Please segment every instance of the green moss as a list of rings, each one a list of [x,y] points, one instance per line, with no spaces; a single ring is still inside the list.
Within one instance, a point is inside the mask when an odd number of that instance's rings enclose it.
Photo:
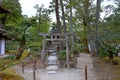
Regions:
[[[27,50],[23,50],[25,51],[23,52],[21,57],[20,60],[24,60],[27,56],[28,58],[29,52]]]
[[[13,64],[13,61],[9,60],[0,59],[0,71],[5,69]]]
[[[4,71],[0,71],[0,78],[2,78],[2,80],[24,80],[20,75],[16,74],[15,70],[10,68],[5,69]]]

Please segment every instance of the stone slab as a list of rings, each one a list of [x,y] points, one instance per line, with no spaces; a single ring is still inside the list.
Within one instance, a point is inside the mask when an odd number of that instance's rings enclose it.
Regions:
[[[56,71],[47,71],[48,74],[56,74],[58,72]]]
[[[58,66],[54,65],[50,65],[52,66],[48,66],[47,65],[46,70],[58,70]]]
[[[51,50],[53,49],[47,51],[51,53],[53,53],[57,51],[55,50]]]
[[[48,65],[57,65],[57,61],[50,61],[49,60]]]
[[[57,56],[49,56],[48,58],[49,62],[51,60],[57,60]]]

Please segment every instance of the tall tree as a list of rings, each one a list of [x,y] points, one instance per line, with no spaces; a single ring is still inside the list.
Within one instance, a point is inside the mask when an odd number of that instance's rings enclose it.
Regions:
[[[1,6],[2,6],[8,10],[11,11],[11,14],[6,14],[1,17],[6,19],[5,20],[4,23],[5,21],[5,24],[13,23],[18,21],[21,16],[22,18],[21,12],[22,14],[21,6],[19,2],[19,0],[11,0],[13,1],[9,0],[3,0],[1,4]]]
[[[19,23],[20,19],[22,16],[21,11],[22,13],[21,8],[21,6],[19,2],[19,0],[11,0],[13,1],[9,0],[3,0],[1,4],[1,6],[2,6],[11,12],[10,14],[6,14],[0,15],[1,21],[1,23],[5,25],[6,28],[9,32],[6,34],[11,37],[15,37],[16,33],[15,35],[16,31],[14,30],[17,30],[17,23]]]
[[[49,9],[45,8],[44,7],[43,3],[40,7],[37,3],[34,8],[37,10],[36,16],[38,24],[38,26],[39,30],[38,28],[39,32],[45,31],[43,32],[47,31],[46,32],[49,30],[49,26],[47,27],[41,26],[41,23],[43,26],[43,22],[47,23],[50,22],[51,19],[50,19],[49,15],[51,11]],[[43,29],[44,29],[44,30],[43,31]]]
[[[60,32],[61,32],[60,23],[59,10],[59,6],[58,2],[59,4],[58,0],[55,0],[55,11],[56,15],[57,27],[57,31]]]
[[[79,31],[83,33],[81,37],[81,39],[83,43],[84,47],[84,51],[87,53],[89,53],[88,42],[88,29],[87,31],[88,27],[88,18],[89,20],[88,16],[89,17],[88,13],[89,1],[85,0],[80,0],[82,1],[76,1],[76,5],[74,7],[76,10],[76,14],[75,12],[76,16],[77,20],[76,18],[77,22],[80,22],[78,23],[82,25],[82,27],[81,25],[82,29],[83,30]]]
[[[66,27],[65,16],[64,9],[63,0],[60,0],[62,12],[62,19],[63,21],[64,33],[68,32],[67,31]]]
[[[99,56],[100,45],[99,40],[99,25],[100,13],[101,4],[101,0],[97,0],[97,1],[96,5],[97,3],[96,10],[96,20],[95,24],[96,30],[96,42],[95,42],[97,53],[96,51],[96,56]]]
[[[34,20],[27,18],[22,18],[20,24],[18,24],[24,28],[22,32],[21,30],[21,35],[22,33],[19,46],[18,51],[18,55],[17,53],[16,59],[19,60],[22,55],[23,52],[25,48],[26,42],[26,34],[27,30],[31,27],[34,22]]]
[[[74,36],[73,33],[74,35],[73,30],[73,20],[72,22],[73,17],[72,14],[73,16],[72,11],[72,4],[70,7],[70,32],[72,33],[71,38],[72,43],[71,46],[71,50],[75,49],[74,48]],[[72,3],[72,0],[70,0],[70,3]]]

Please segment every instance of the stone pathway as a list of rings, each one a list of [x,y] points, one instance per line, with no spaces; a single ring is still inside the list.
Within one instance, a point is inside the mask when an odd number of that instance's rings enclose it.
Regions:
[[[87,66],[87,71],[88,71],[88,80],[96,80],[95,75],[94,75],[94,70],[93,70],[93,62],[92,59],[89,54],[85,54],[81,53],[79,58],[77,58],[77,61],[78,61],[77,68],[79,69],[81,74],[84,75],[84,68],[85,68],[85,66]],[[84,77],[83,78],[84,78]],[[85,79],[84,80],[85,80]]]
[[[57,51],[55,50],[49,50],[49,54],[47,60],[47,68],[46,66],[47,73],[52,74],[53,74],[57,73],[58,67],[58,58]]]
[[[55,74],[46,74],[46,72],[42,71],[41,72],[43,73],[40,73],[40,77],[39,75],[40,80],[84,80],[84,78],[79,76],[85,76],[81,74],[79,70],[80,69],[67,69],[63,68],[65,69],[59,69],[59,71]],[[91,80],[92,80],[92,79],[91,78]]]
[[[41,69],[37,69],[36,72],[36,80],[85,80],[84,75],[85,77],[84,72],[84,68],[86,64],[88,67],[88,80],[97,80],[94,75],[93,66],[92,60],[89,54],[85,54],[81,53],[79,58],[77,59],[78,61],[77,68],[66,69],[64,68],[58,70],[56,74],[48,74],[46,69],[42,69],[41,71]],[[19,74],[20,75],[22,75],[25,79],[26,80],[33,80],[33,76],[32,76],[33,74],[31,69],[27,69],[26,67],[25,72],[26,73],[22,74],[21,69],[21,67],[15,67],[14,65],[14,67],[17,71]]]

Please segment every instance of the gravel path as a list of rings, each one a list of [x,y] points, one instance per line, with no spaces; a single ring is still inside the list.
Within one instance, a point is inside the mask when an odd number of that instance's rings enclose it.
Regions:
[[[85,80],[84,75],[85,77],[84,72],[85,65],[87,65],[88,69],[88,80],[97,80],[94,75],[93,66],[92,60],[89,54],[85,54],[81,53],[79,58],[76,60],[78,61],[77,68],[66,69],[64,68],[59,69],[56,74],[48,74],[45,69],[41,70],[42,69],[37,69],[36,72],[36,80]],[[18,65],[13,67],[15,70],[16,68],[17,73],[25,78],[25,80],[33,80],[33,73],[32,68],[25,68],[25,70],[24,74],[22,74],[21,67],[22,66]]]

